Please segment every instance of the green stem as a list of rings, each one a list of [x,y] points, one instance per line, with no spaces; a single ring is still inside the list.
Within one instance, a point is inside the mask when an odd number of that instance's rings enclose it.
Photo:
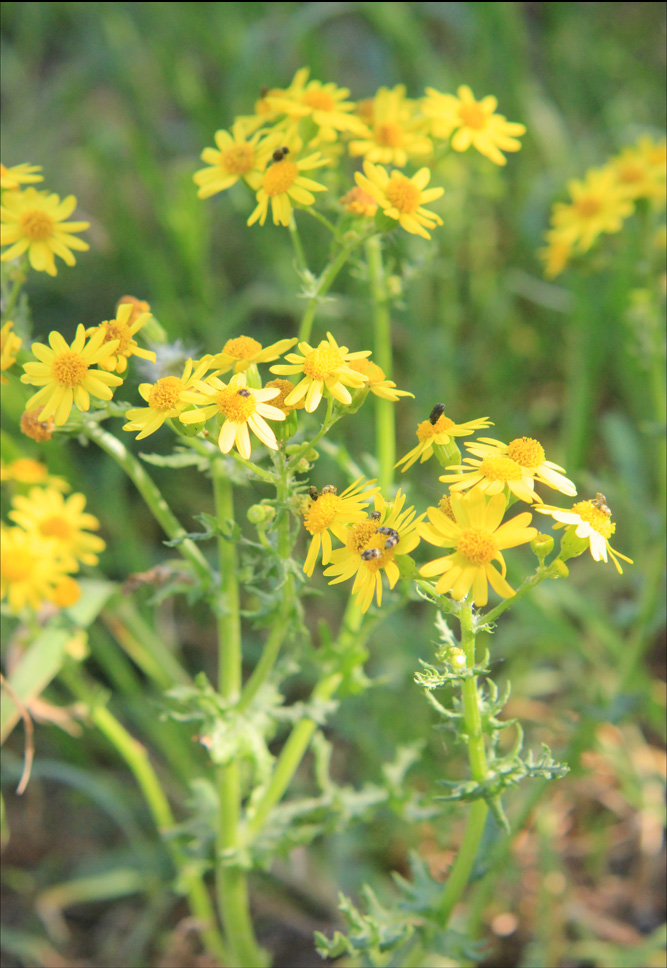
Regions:
[[[22,260],[21,266],[17,268],[13,286],[6,304],[3,308],[3,315],[6,320],[10,320],[19,298],[21,290],[25,281],[26,275]]]
[[[299,341],[309,341],[315,316],[320,302],[335,280],[353,250],[364,240],[364,236],[360,236],[342,248],[337,255],[318,278],[301,322],[299,332]]]
[[[162,834],[173,829],[175,822],[168,801],[150,762],[146,749],[135,739],[105,706],[99,704],[94,693],[82,677],[71,669],[64,669],[61,674],[73,694],[88,705],[91,720],[114,748],[133,774],[142,793],[158,830]],[[180,880],[184,886],[193,915],[202,925],[202,936],[209,951],[223,964],[229,964],[229,956],[217,926],[213,905],[206,887],[196,865],[192,865],[174,838],[166,837],[165,844]]]
[[[499,615],[511,607],[528,592],[542,581],[548,578],[559,578],[560,559],[556,558],[547,566],[539,566],[535,573],[524,580],[516,591],[515,595],[503,601],[497,606],[476,620],[476,631],[487,630],[494,624]]]
[[[295,222],[294,214],[292,214],[288,227],[295,254],[295,257],[298,269],[301,274],[308,272],[308,264],[305,255],[299,232]]]
[[[393,366],[389,301],[382,255],[380,236],[373,236],[366,241],[365,248],[368,267],[373,308],[374,348],[374,361],[384,372],[386,378],[391,381]],[[375,404],[377,449],[380,468],[379,483],[384,493],[388,494],[393,482],[394,465],[396,461],[395,442],[395,425],[394,404],[376,395]]]
[[[328,396],[327,401],[327,409],[324,420],[320,429],[312,439],[302,444],[291,456],[287,466],[290,470],[304,455],[317,444],[339,418],[338,416],[332,417],[334,401],[332,396]]]
[[[238,849],[242,794],[240,768],[237,758],[218,767],[219,812],[216,845],[216,878],[219,910],[227,941],[231,949],[230,968],[257,966],[265,964],[265,958],[255,939],[250,912],[246,873],[239,867],[230,865],[226,856]],[[220,573],[220,597],[217,610],[218,650],[219,667],[218,686],[220,694],[231,705],[237,703],[240,695],[242,676],[241,628],[238,578],[238,556],[235,542],[220,535],[218,539],[218,553]],[[231,483],[224,473],[224,464],[218,460],[212,466],[212,470],[217,520],[221,526],[234,521],[233,491]]]
[[[140,463],[116,437],[101,428],[98,424],[84,420],[82,427],[82,432],[115,460],[132,481],[141,495],[149,510],[171,540],[183,539],[177,547],[183,557],[188,560],[205,588],[210,584],[210,569],[208,563],[195,543],[185,537],[186,533],[167,504],[158,488]]]

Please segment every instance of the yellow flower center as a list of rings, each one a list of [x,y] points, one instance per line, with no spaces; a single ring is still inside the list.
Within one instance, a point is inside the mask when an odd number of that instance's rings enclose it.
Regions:
[[[313,380],[319,381],[323,381],[335,375],[337,370],[344,364],[343,356],[340,351],[329,343],[324,343],[316,349],[312,351],[306,356],[303,368],[304,373]]]
[[[591,218],[598,214],[602,206],[600,199],[592,196],[584,196],[576,201],[575,207],[579,215],[583,218]]]
[[[346,547],[349,552],[358,555],[369,546],[369,544],[376,534],[380,523],[373,520],[367,519],[357,523],[351,528],[346,541]]]
[[[243,360],[250,359],[262,350],[261,344],[252,337],[242,336],[237,338],[228,340],[224,345],[223,352],[239,360]]]
[[[487,114],[479,104],[473,102],[461,104],[458,111],[463,126],[477,130],[483,129],[487,123]]]
[[[621,182],[628,183],[634,183],[642,180],[644,173],[643,168],[638,164],[634,162],[629,162],[618,167],[617,170],[618,177]]]
[[[330,94],[322,90],[314,90],[305,94],[303,98],[303,103],[315,110],[328,111],[333,111],[336,107],[336,103]]]
[[[522,466],[531,469],[539,466],[545,461],[545,453],[543,448],[537,440],[531,438],[523,437],[511,441],[508,447],[508,456]]]
[[[51,216],[41,209],[33,209],[27,211],[22,214],[19,220],[20,227],[24,235],[34,242],[39,241],[43,241],[49,238],[53,235],[55,222]]]
[[[175,408],[179,401],[180,392],[184,389],[183,381],[179,378],[173,376],[169,376],[158,380],[152,388],[149,395],[148,404],[150,408],[160,411],[167,411]]]
[[[73,388],[79,385],[85,377],[90,365],[76,352],[69,350],[56,356],[52,364],[51,370],[54,380],[63,386]]]
[[[415,212],[419,206],[421,201],[421,191],[414,185],[410,179],[393,171],[392,176],[386,190],[387,197],[393,206],[400,212],[406,214],[411,214]]]
[[[225,388],[218,393],[215,399],[220,412],[230,421],[236,423],[244,423],[256,412],[257,406],[254,396],[251,391],[244,387],[231,387]]]
[[[126,356],[130,355],[133,338],[130,332],[129,327],[126,323],[120,323],[116,320],[112,320],[105,323],[105,333],[104,342],[107,342],[118,339],[120,342],[114,353],[118,355]]]
[[[279,389],[279,394],[270,400],[270,406],[275,407],[281,410],[286,414],[290,413],[295,409],[300,409],[304,407],[304,401],[302,400],[294,406],[285,406],[285,398],[295,389],[295,385],[288,380],[282,379],[275,379],[265,384],[265,389],[274,388]]]
[[[471,528],[463,531],[458,540],[457,551],[472,564],[477,565],[485,564],[491,561],[498,551],[497,544],[491,532],[484,529]]]
[[[508,457],[490,457],[484,459],[479,466],[479,470],[488,480],[511,481],[521,480],[524,473],[522,467],[515,461]]]
[[[39,531],[46,537],[52,537],[64,541],[70,540],[72,530],[68,522],[61,516],[55,515],[44,519],[39,526]]]
[[[614,534],[616,526],[611,522],[609,514],[598,507],[591,501],[578,502],[573,506],[572,511],[580,516],[582,520],[590,524],[592,528],[606,539],[610,538]]]
[[[422,442],[438,434],[445,432],[455,425],[451,419],[442,414],[433,425],[430,420],[423,421],[418,426],[416,433],[419,441]]]
[[[2,564],[2,574],[6,581],[11,582],[19,582],[26,581],[30,576],[36,562],[36,556],[26,549],[17,548],[13,548],[11,554],[3,557]]]
[[[299,172],[297,165],[293,162],[285,159],[272,164],[264,175],[263,184],[264,190],[269,197],[285,193],[293,184],[298,176]]]
[[[317,500],[312,502],[305,515],[304,524],[311,534],[321,533],[327,529],[334,521],[339,510],[342,501],[341,496],[328,492],[319,496]]]
[[[376,141],[380,146],[393,147],[399,147],[403,145],[404,141],[404,133],[402,129],[399,125],[392,123],[384,123],[378,125],[376,129]]]
[[[221,152],[220,165],[228,174],[244,174],[252,168],[254,161],[254,150],[252,146],[247,144],[237,144],[228,148]]]

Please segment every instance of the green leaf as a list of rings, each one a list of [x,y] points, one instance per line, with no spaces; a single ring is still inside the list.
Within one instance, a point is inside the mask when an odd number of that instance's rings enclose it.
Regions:
[[[21,703],[28,704],[39,695],[59,672],[65,658],[67,645],[72,637],[71,629],[46,627],[29,646],[8,678],[9,689],[4,693],[0,717],[0,743],[3,743],[21,717],[21,713],[12,699],[12,695],[16,696]]]

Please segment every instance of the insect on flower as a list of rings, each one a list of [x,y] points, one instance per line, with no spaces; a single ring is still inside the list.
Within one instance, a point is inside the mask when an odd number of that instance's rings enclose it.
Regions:
[[[434,405],[434,406],[429,416],[430,424],[435,425],[440,417],[444,414],[445,408],[445,403],[438,403]]]

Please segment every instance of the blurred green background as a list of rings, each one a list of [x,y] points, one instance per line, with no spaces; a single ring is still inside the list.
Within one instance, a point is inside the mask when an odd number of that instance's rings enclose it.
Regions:
[[[440,399],[460,421],[489,414],[497,437],[536,436],[575,481],[583,498],[604,492],[618,526],[611,543],[636,561],[622,576],[585,556],[573,563],[571,580],[543,587],[502,622],[491,643],[495,678],[512,678],[514,699],[508,711],[523,720],[531,747],[546,739],[572,765],[572,775],[550,788],[537,811],[529,787],[511,794],[510,816],[532,818],[494,889],[474,892],[470,910],[495,945],[489,965],[574,965],[661,964],[654,932],[662,919],[660,814],[654,791],[664,780],[663,562],[664,558],[664,387],[656,376],[661,349],[629,293],[665,283],[645,269],[646,225],[634,218],[618,237],[605,237],[585,267],[546,283],[536,256],[554,199],[563,198],[565,184],[645,133],[665,137],[665,6],[655,3],[45,3],[2,3],[2,162],[42,164],[48,189],[77,196],[92,248],[54,278],[32,274],[28,286],[36,337],[106,320],[123,293],[145,298],[169,334],[194,352],[218,350],[228,337],[246,333],[265,343],[294,334],[302,308],[286,233],[278,226],[246,228],[249,198],[233,189],[203,203],[191,182],[201,151],[238,114],[250,112],[262,86],[285,86],[299,66],[310,65],[314,77],[349,87],[354,100],[401,82],[414,98],[428,85],[447,92],[466,82],[478,97],[495,93],[504,116],[527,125],[522,150],[501,170],[471,152],[442,166],[444,224],[430,245],[416,238],[387,243],[398,273],[407,266],[400,303],[392,309],[397,384],[417,397],[397,404],[398,454],[413,446],[414,427]],[[35,777],[22,802],[13,797],[12,755],[5,780],[13,836],[7,849],[8,925],[86,965],[102,966],[109,951],[120,952],[118,964],[167,964],[185,938],[159,885],[169,867],[123,771],[90,731],[74,739],[47,725],[39,730]],[[389,814],[327,842],[260,882],[256,901],[266,938],[284,964],[315,964],[310,930],[335,924],[335,885],[354,894],[364,879],[386,891],[387,870],[406,870],[406,851],[414,846],[444,871],[459,837],[459,813],[449,823],[407,827]],[[399,744],[426,739],[424,755],[410,775],[424,790],[461,769],[457,750],[431,729],[432,716],[412,680],[418,657],[431,658],[433,634],[422,607],[413,605],[379,627],[371,643],[370,673],[383,684],[345,702],[331,725],[341,779],[355,784],[376,778]],[[103,564],[118,581],[163,559],[162,537],[115,466],[96,453],[55,440],[39,453],[87,494],[109,545]],[[70,906],[62,926],[34,906],[53,883],[120,865],[127,851],[142,857],[151,876],[141,887],[142,905],[120,898]],[[316,322],[315,337],[330,329],[354,350],[371,344],[364,284],[344,271]],[[213,632],[179,600],[156,610],[159,624],[177,629],[193,671],[213,668]],[[191,514],[210,509],[209,483],[186,471],[169,476],[164,490],[187,528],[194,528]],[[93,660],[104,682],[125,673],[136,686],[115,697],[127,723],[141,730],[142,681],[130,663],[124,673],[109,669],[109,648],[92,636]],[[363,411],[341,427],[341,438],[367,474],[373,445],[372,413]],[[412,470],[404,479],[419,510],[438,499],[437,474]],[[321,236],[315,223],[303,227],[317,269],[325,260]],[[334,617],[346,592],[328,590],[314,609]],[[19,398],[8,392],[5,430],[15,425]],[[324,456],[313,475],[320,487],[334,469]],[[6,965],[48,962],[25,960],[14,944]],[[248,629],[250,655],[263,636]],[[166,431],[150,448],[169,448]]]

